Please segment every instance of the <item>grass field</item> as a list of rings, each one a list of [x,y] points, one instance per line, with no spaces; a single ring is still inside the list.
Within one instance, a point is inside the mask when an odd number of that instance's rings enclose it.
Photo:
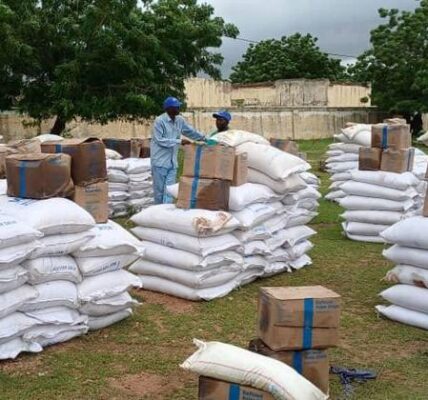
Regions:
[[[207,303],[196,304],[153,293],[136,292],[135,296],[143,303],[133,317],[112,327],[48,349],[39,355],[24,356],[13,362],[0,363],[0,399],[116,399],[185,400],[197,398],[197,378],[180,370],[178,364],[193,352],[192,338],[223,341],[245,347],[255,332],[257,292],[261,286],[302,285],[322,284],[343,295],[343,306],[340,347],[330,350],[332,364],[341,366],[372,369],[378,372],[378,380],[357,386],[354,399],[428,399],[428,349],[427,332],[378,318],[373,307],[379,303],[378,293],[388,285],[381,280],[391,266],[381,255],[382,245],[365,244],[349,241],[342,236],[339,224],[341,210],[337,205],[322,201],[319,215],[312,225],[318,233],[314,240],[313,265],[293,274],[285,274],[252,283],[222,299]],[[306,141],[300,144],[315,168],[326,150],[329,141]],[[331,396],[337,400],[342,394],[337,378],[331,377]],[[323,183],[322,190],[324,194],[328,186],[327,174],[319,173]]]

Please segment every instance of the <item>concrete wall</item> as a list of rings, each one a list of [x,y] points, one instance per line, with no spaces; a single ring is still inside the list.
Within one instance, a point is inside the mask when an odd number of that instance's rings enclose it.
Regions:
[[[371,87],[369,86],[350,85],[344,84],[336,84],[334,83],[329,85],[328,90],[328,107],[371,107]],[[367,98],[369,102],[365,103],[361,102],[361,98]]]
[[[231,108],[233,119],[232,128],[246,130],[262,134],[268,137],[303,139],[314,139],[330,137],[338,131],[349,121],[368,123],[381,122],[384,116],[371,108],[343,108],[309,107],[292,108],[288,107],[276,107],[264,108],[256,107],[254,108]],[[66,127],[74,137],[86,137],[90,136],[126,138],[137,137],[151,137],[152,121],[136,122],[123,122],[119,121],[104,125],[73,122]],[[41,132],[48,132],[48,124],[44,124],[43,129],[36,126],[24,129],[21,124],[24,118],[16,114],[9,114],[6,118],[0,117],[0,134],[5,136],[6,141],[16,139],[31,137]],[[207,133],[214,129],[214,122],[212,114],[217,108],[194,109],[183,114],[188,121],[201,131]]]
[[[44,133],[48,132],[50,127],[53,125],[53,120],[49,120],[45,121],[40,124],[30,118],[27,118],[20,116],[14,112],[5,112],[0,114],[0,135],[3,136],[3,141],[7,142],[14,139],[30,138],[37,134]]]
[[[231,83],[224,81],[215,81],[210,79],[198,78],[193,78],[185,81],[186,102],[189,108],[202,107],[206,107],[227,108],[231,106]]]
[[[274,84],[265,84],[243,85],[233,85],[231,92],[231,101],[232,105],[241,106],[262,106],[262,107],[278,105],[280,104],[280,98],[276,88]]]

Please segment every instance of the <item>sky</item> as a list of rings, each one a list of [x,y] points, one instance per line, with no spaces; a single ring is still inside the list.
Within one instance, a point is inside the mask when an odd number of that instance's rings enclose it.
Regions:
[[[419,3],[415,0],[199,0],[215,7],[215,14],[222,17],[228,22],[234,23],[240,30],[240,37],[257,41],[270,38],[278,38],[298,32],[305,33],[310,33],[318,38],[318,46],[325,52],[357,56],[369,47],[370,30],[379,25],[382,21],[377,12],[378,8],[396,8],[404,10],[414,9]],[[222,67],[223,77],[227,78],[231,71],[231,67],[238,62],[248,46],[248,43],[225,38],[221,51],[225,59]],[[352,61],[352,57],[343,61],[346,62]]]

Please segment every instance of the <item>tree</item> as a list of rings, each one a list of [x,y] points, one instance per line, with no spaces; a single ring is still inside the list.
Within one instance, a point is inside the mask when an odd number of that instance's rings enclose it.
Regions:
[[[234,67],[230,79],[235,83],[248,83],[270,81],[281,79],[292,79],[305,78],[309,79],[326,78],[333,80],[338,80],[344,77],[345,68],[341,66],[340,60],[332,59],[325,53],[321,52],[316,43],[318,39],[308,34],[304,36],[298,33],[288,37],[284,36],[280,40],[272,39],[263,41],[257,44],[251,44],[247,50],[243,57],[243,61],[238,62]]]
[[[354,80],[372,82],[372,101],[383,110],[398,113],[402,113],[408,116],[416,112],[428,111],[428,0],[422,0],[418,8],[413,12],[408,11],[400,12],[396,9],[387,10],[379,9],[379,15],[387,21],[371,31],[371,44],[372,48],[361,55],[354,66],[350,68],[349,72]]]
[[[5,60],[0,54],[0,71],[7,71],[7,77],[15,86],[11,97],[10,87],[0,87],[0,106],[4,109],[14,105],[19,110],[39,120],[56,117],[51,133],[61,133],[67,122],[77,117],[87,121],[104,123],[117,119],[133,120],[151,116],[160,111],[162,100],[169,95],[183,97],[184,79],[203,71],[216,78],[220,76],[219,66],[222,62],[222,56],[209,50],[221,46],[223,36],[236,36],[238,32],[236,27],[213,15],[214,9],[208,5],[199,5],[196,0],[144,0],[141,8],[136,0],[0,0],[0,33],[5,32],[7,41],[23,49],[16,56]]]

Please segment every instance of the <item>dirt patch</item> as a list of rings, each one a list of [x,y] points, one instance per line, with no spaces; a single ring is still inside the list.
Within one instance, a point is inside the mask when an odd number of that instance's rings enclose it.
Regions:
[[[13,360],[2,361],[0,365],[0,371],[11,376],[35,375],[40,373],[44,373],[42,358],[40,354],[33,355],[25,355]]]
[[[138,374],[126,375],[122,377],[109,379],[108,382],[111,387],[118,390],[128,396],[134,396],[140,398],[142,397],[155,400],[168,398],[169,394],[178,389],[184,386],[182,374],[171,376],[164,376],[142,372]]]
[[[149,304],[153,304],[162,305],[170,312],[176,314],[182,314],[189,313],[193,312],[195,308],[195,304],[189,301],[164,294],[147,291],[141,290],[137,292],[143,296],[144,301]]]

